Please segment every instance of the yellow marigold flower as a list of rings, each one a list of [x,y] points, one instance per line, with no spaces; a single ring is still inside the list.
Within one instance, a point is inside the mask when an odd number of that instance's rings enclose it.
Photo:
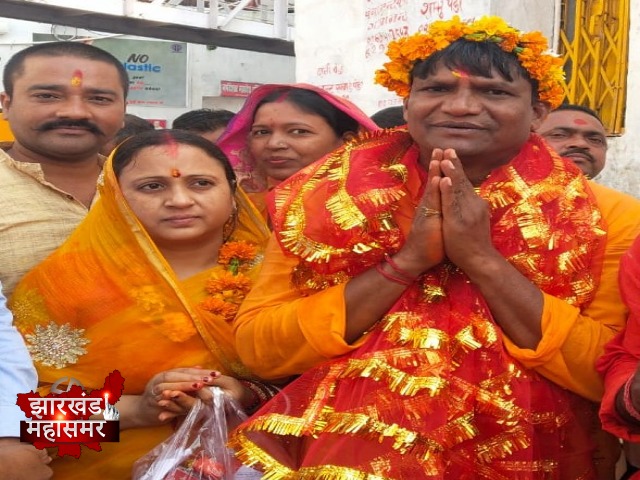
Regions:
[[[564,100],[564,74],[561,60],[548,51],[548,45],[544,36],[539,32],[521,32],[517,29],[508,25],[502,18],[494,16],[486,16],[473,21],[463,21],[456,16],[449,20],[432,22],[429,26],[426,33],[422,32],[390,42],[386,53],[391,61],[384,64],[384,67],[375,73],[375,82],[404,98],[410,94],[410,72],[416,62],[427,58],[437,51],[445,49],[454,42],[461,39],[471,41],[496,43],[502,50],[514,54],[522,66],[539,83],[538,93],[540,100],[546,102],[554,109]]]
[[[505,32],[514,31],[502,18],[494,16],[486,16],[481,18],[474,23],[476,29],[484,32],[490,36],[499,35],[503,35]]]

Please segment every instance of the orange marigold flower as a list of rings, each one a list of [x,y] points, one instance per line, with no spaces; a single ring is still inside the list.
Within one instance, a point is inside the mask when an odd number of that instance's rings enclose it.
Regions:
[[[235,275],[228,271],[223,270],[210,278],[207,282],[205,287],[208,292],[212,294],[224,291],[238,291],[246,295],[249,291],[251,287],[251,280],[246,276],[241,273]]]
[[[227,302],[217,297],[207,297],[201,304],[202,308],[210,312],[215,315],[218,315],[229,321],[233,320],[238,311],[239,305]]]
[[[210,295],[199,304],[202,308],[214,314],[222,317],[229,322],[233,320],[242,302],[252,286],[252,282],[250,278],[239,271],[244,264],[248,264],[256,258],[257,250],[255,246],[247,242],[238,241],[225,243],[220,249],[218,262],[219,266],[215,268],[204,286],[205,291]]]
[[[221,265],[228,265],[232,260],[236,260],[239,262],[248,262],[254,260],[257,254],[257,248],[251,243],[244,241],[236,241],[232,242],[227,242],[220,247],[218,258],[218,263]]]

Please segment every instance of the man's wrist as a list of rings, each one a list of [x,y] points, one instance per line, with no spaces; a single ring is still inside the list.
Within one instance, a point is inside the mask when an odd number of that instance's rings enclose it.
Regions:
[[[620,388],[616,396],[616,409],[619,415],[628,421],[634,424],[640,424],[640,412],[637,407],[636,404],[638,397],[637,392],[632,392],[638,388],[635,381],[635,375],[632,375]],[[634,396],[636,400],[634,401]]]

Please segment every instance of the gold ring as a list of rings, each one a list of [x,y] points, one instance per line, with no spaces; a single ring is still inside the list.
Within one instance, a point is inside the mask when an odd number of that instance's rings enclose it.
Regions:
[[[421,207],[420,208],[420,214],[425,217],[430,217],[432,216],[441,217],[442,215],[441,211],[427,207],[423,206]]]

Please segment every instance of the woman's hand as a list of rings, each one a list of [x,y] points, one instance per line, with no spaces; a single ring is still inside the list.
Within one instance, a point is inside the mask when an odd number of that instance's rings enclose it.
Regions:
[[[212,372],[207,378],[203,378],[202,386],[196,390],[185,391],[175,390],[164,390],[160,396],[157,404],[162,408],[159,418],[163,421],[168,421],[181,416],[186,415],[196,402],[200,399],[206,401],[211,400],[211,390],[207,387],[219,387],[224,393],[232,398],[245,408],[255,405],[256,401],[256,397],[252,390],[244,385],[240,380],[229,376],[220,374],[220,372]]]
[[[188,409],[182,408],[178,409],[174,407],[175,415],[168,415],[164,413],[165,409],[164,404],[168,405],[172,398],[181,392],[190,395],[194,395],[209,381],[219,373],[197,367],[192,368],[178,368],[158,373],[148,382],[142,395],[124,395],[117,405],[120,415],[120,428],[123,429],[154,426],[163,424],[180,415],[184,415]]]

